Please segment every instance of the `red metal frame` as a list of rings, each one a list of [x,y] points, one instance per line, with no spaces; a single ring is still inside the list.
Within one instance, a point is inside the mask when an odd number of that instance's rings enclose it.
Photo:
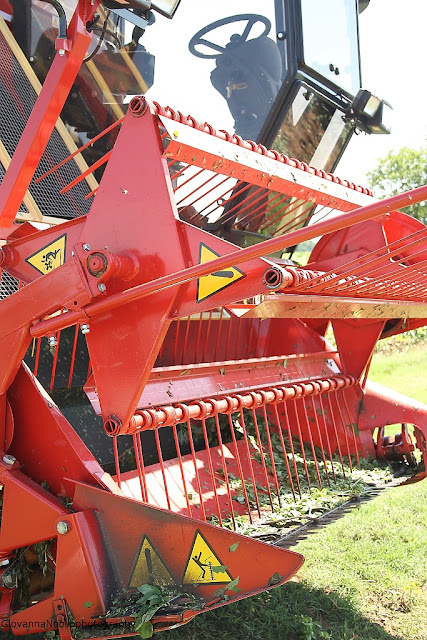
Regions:
[[[394,210],[427,198],[427,185],[376,203],[368,191],[275,153],[138,98],[132,101],[96,193],[89,215],[40,232],[27,224],[12,231],[0,253],[2,268],[26,284],[0,303],[0,481],[3,486],[0,557],[7,560],[19,548],[54,539],[56,569],[51,591],[30,608],[14,612],[10,589],[0,588],[0,614],[16,635],[43,629],[48,621],[62,621],[61,638],[71,639],[70,622],[113,624],[106,616],[114,594],[128,590],[146,538],[158,570],[145,569],[155,581],[169,575],[176,588],[198,596],[206,610],[225,604],[226,585],[239,578],[239,592],[226,593],[236,600],[286,582],[303,563],[300,555],[254,541],[206,522],[214,515],[221,524],[229,514],[234,527],[238,515],[245,512],[253,523],[279,500],[284,482],[296,499],[304,482],[321,486],[350,471],[362,455],[403,461],[415,446],[404,429],[396,440],[385,440],[381,429],[389,423],[415,424],[417,444],[426,461],[427,407],[364,383],[374,346],[392,319],[402,331],[405,318],[425,324],[426,231]],[[91,40],[85,26],[100,2],[81,0],[56,57],[0,189],[0,226],[11,226]],[[105,472],[37,381],[42,338],[48,337],[54,352],[49,387],[54,388],[62,329],[75,325],[68,388],[72,382],[79,324],[85,332],[90,359],[86,393],[113,441],[115,478]],[[263,225],[278,217],[284,234],[242,250],[196,226],[203,216],[191,209],[206,198],[203,212],[215,204],[213,188],[215,176],[229,203],[236,197],[233,180],[256,187],[251,191],[242,186],[241,220]],[[293,267],[267,255],[323,234],[307,268]],[[290,218],[297,205],[291,198],[338,209],[337,216],[296,230],[307,211]],[[63,264],[42,274],[28,261],[64,237]],[[152,620],[158,630],[189,621],[203,609],[183,609],[177,614],[162,614]],[[132,435],[136,469],[121,471],[118,437]],[[158,462],[147,468],[142,432],[153,431]],[[163,455],[161,431],[169,427],[177,455],[173,463]],[[286,462],[287,479],[278,478],[272,444],[278,440]],[[32,338],[37,339],[34,376],[22,362]],[[331,319],[338,349],[329,346],[322,336]],[[189,452],[181,452],[178,429],[186,424]],[[241,485],[243,500],[237,506],[233,475]],[[209,447],[209,420],[213,422],[217,445]],[[200,296],[202,278],[211,278],[207,295]],[[196,451],[194,435],[203,438],[206,450]],[[228,580],[215,580],[212,562]],[[217,258],[202,261],[202,246]],[[298,471],[294,453],[299,450],[304,464]],[[194,180],[186,197],[177,191]],[[73,513],[59,498],[73,500]],[[170,177],[169,171],[177,161],[182,167]],[[309,472],[308,457],[314,459],[314,477]],[[196,501],[189,497],[188,485],[197,492]],[[376,444],[371,433],[380,428]],[[195,166],[189,179],[182,174]]]

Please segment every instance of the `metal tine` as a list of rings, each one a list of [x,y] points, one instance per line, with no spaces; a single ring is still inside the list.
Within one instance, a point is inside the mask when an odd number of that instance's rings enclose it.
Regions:
[[[299,495],[301,498],[301,488],[297,465],[296,463],[295,450],[294,450],[292,434],[290,426],[289,416],[287,408],[287,401],[282,401],[283,407],[289,443],[292,459],[295,477],[296,482]],[[283,391],[285,395],[285,390],[283,390]]]
[[[366,266],[375,264],[379,261],[387,260],[392,256],[399,252],[402,248],[402,241],[406,239],[413,238],[417,236],[422,235],[421,241],[426,239],[427,231],[423,229],[409,235],[405,238],[401,238],[385,246],[375,250],[363,256],[357,258],[347,263],[341,267],[339,266],[332,270],[327,271],[321,276],[317,276],[308,282],[306,287],[314,289],[325,277],[331,277],[331,280],[328,279],[328,283],[334,280],[334,276],[338,279],[357,273],[364,270]],[[301,288],[305,283],[301,283],[294,288]],[[388,250],[393,247],[393,252]],[[368,262],[362,262],[366,260]]]
[[[156,427],[154,430],[157,452],[158,456],[162,475],[168,509],[171,510],[171,506],[170,502],[168,489],[165,471],[163,458],[161,448],[160,440],[158,431],[160,430]]]
[[[252,185],[240,181],[238,182],[237,182],[234,188],[234,193],[224,202],[223,202],[221,206],[224,207],[228,204],[233,200],[242,194],[249,189]],[[221,222],[224,222],[228,220],[228,214],[231,212],[227,212],[227,213],[223,219],[221,219]],[[236,188],[241,185],[243,187],[241,188]]]
[[[58,358],[60,340],[61,334],[61,333],[60,329],[57,333],[57,342],[54,349],[54,353],[52,367],[51,371],[50,388],[52,390],[54,386],[54,383]]]
[[[86,149],[113,129],[124,121],[124,117],[116,121],[93,138],[66,158],[43,174],[35,180],[35,184],[37,184],[72,159],[77,155],[82,153]]]
[[[174,189],[174,190],[175,195],[177,191],[184,186],[197,177],[206,170],[202,168],[198,170],[195,174],[191,175]],[[179,171],[178,173],[174,175],[172,179],[175,179],[178,175]],[[191,165],[188,165],[184,168],[186,169]]]
[[[284,206],[277,211],[274,212],[264,220],[260,226],[260,230],[265,230],[269,227],[275,222],[292,212],[294,209],[300,207],[303,200],[298,199],[292,204],[292,197],[287,194],[278,194],[284,196],[276,203],[269,207],[266,211],[267,212],[285,202]]]
[[[115,464],[116,475],[118,487],[121,488],[121,479],[120,466],[120,462],[118,452],[118,439],[117,441],[118,436],[113,436],[113,448]]]
[[[71,388],[73,375],[74,373],[75,360],[77,345],[79,334],[79,324],[75,325],[75,330],[72,350],[70,366],[69,375],[67,385],[67,389]]]
[[[224,479],[226,484],[227,493],[229,501],[230,509],[230,513],[233,525],[233,529],[236,530],[236,523],[234,510],[233,505],[228,473],[222,437],[219,422],[218,415],[216,412],[214,417],[216,429],[219,445],[221,451],[222,467],[224,475]]]
[[[196,193],[200,192],[205,185],[209,184],[213,180],[219,176],[214,173],[202,183],[198,185],[189,193],[183,196],[179,202],[177,199],[177,206],[182,205],[182,203]],[[202,193],[198,198],[183,207],[184,208],[180,211],[184,211],[201,199],[205,194]],[[207,193],[209,193],[209,189],[208,191]],[[216,185],[219,186],[221,185]]]
[[[183,211],[194,205],[203,198],[207,197],[210,193],[216,189],[220,189],[218,188],[230,179],[227,175],[226,177],[221,180],[216,184],[205,192],[202,192],[200,196],[184,207]],[[188,219],[191,220],[198,215],[201,215],[201,212],[196,212]],[[205,211],[209,207],[215,202],[217,198],[215,198],[210,204],[205,207],[203,211]],[[202,191],[202,186],[205,186],[208,181],[200,186],[198,190]],[[218,175],[213,176],[218,178]]]
[[[208,342],[209,335],[210,335],[212,319],[213,310],[211,309],[209,313],[209,317],[208,322],[206,329],[203,351],[202,359],[202,363],[206,361],[206,354]]]
[[[67,185],[67,186],[60,190],[60,194],[62,195],[66,193],[92,173],[98,168],[104,164],[108,161],[113,151],[109,151],[91,165],[76,178]]]
[[[358,468],[359,466],[360,468],[360,461],[357,442],[355,428],[355,426],[351,418],[351,416],[348,405],[347,400],[345,393],[345,389],[342,389],[341,392],[344,401],[344,405],[346,410],[347,416],[349,423],[353,435],[353,439],[355,450],[355,454]]]
[[[313,413],[314,419],[316,426],[317,433],[319,438],[321,452],[322,456],[323,466],[327,481],[327,482],[330,487],[330,482],[325,455],[325,453],[322,435],[321,434],[319,422],[314,400],[314,396],[312,394],[310,397]]]
[[[282,431],[281,424],[277,407],[277,403],[273,403],[273,409],[275,420],[276,420],[278,433],[281,444],[282,449],[287,473],[292,494],[294,501],[296,501],[295,489],[291,472],[289,464],[288,456],[284,440]]]
[[[330,460],[332,473],[334,482],[336,482],[336,477],[333,459],[332,450],[330,442],[328,426],[327,427],[325,410],[323,406],[323,402],[321,393],[317,396],[319,400],[319,406],[321,414],[323,421],[325,436],[326,438],[328,455]],[[313,400],[314,403],[314,397]]]
[[[211,476],[212,487],[214,492],[214,496],[217,510],[220,527],[223,524],[219,502],[215,477],[212,460],[209,444],[205,418],[202,417],[200,420],[201,421],[204,438],[208,462],[209,472]]]
[[[197,461],[192,433],[190,419],[187,419],[186,423],[192,457],[195,473],[198,494],[199,494],[200,506],[202,518],[206,523],[206,516],[203,499],[203,495],[201,486],[199,473],[197,465]]]
[[[403,272],[399,266],[400,262],[405,262],[403,258],[395,263],[397,266],[384,275],[374,276],[370,273],[362,276],[353,282],[347,282],[343,283],[341,279],[337,286],[332,291],[340,291],[344,288],[345,291],[355,291],[362,294],[369,294],[379,298],[385,293],[390,296],[398,295],[400,299],[405,293],[419,290],[423,284],[417,284],[418,279],[422,280],[426,278],[426,274],[420,274],[408,282],[408,272],[412,272],[419,269],[427,264],[427,260],[422,261],[406,267]],[[415,252],[412,257],[420,253],[425,253],[425,251]],[[383,268],[382,265],[373,271],[377,271]]]
[[[244,495],[244,499],[247,507],[249,520],[252,525],[252,519],[251,508],[248,497],[245,483],[245,479],[243,475],[243,471],[241,463],[240,455],[238,447],[234,428],[232,420],[231,413],[228,413],[228,418],[230,431],[234,446],[235,458],[237,465],[240,478],[242,485],[242,490]]]
[[[141,441],[140,436],[140,432],[132,435],[134,449],[139,481],[141,490],[142,501],[148,503],[148,495],[145,478],[145,473]]]
[[[180,318],[179,318],[174,321],[175,331],[175,336],[173,354],[173,362],[176,363],[178,362],[177,355],[178,341],[180,329]]]
[[[260,187],[252,193],[248,195],[240,202],[236,204],[229,210],[221,221],[223,223],[227,222],[236,215],[234,212],[239,211],[239,213],[245,210],[254,203],[250,203],[250,201],[257,197],[258,193],[265,191],[264,187]],[[249,185],[248,188],[249,189],[254,185]],[[243,205],[246,205],[244,209],[241,209]]]
[[[220,316],[219,321],[215,324],[217,324],[217,335],[215,345],[214,356],[214,360],[218,360],[218,349],[221,332],[224,310],[222,306],[220,309]]]
[[[277,211],[269,217],[268,225],[266,220],[260,227],[260,230],[264,230],[266,229],[277,221],[281,219],[282,220],[291,214],[294,210],[300,208],[304,203],[304,201],[298,198],[294,203],[290,202],[288,203],[278,211]],[[286,199],[290,199],[288,195]]]
[[[185,172],[185,170],[187,170],[190,165],[187,164],[174,174],[170,174],[170,178],[172,182]],[[175,164],[176,160],[172,160],[168,162],[168,167],[169,169]],[[178,186],[175,188],[173,188],[174,192],[179,188]]]
[[[99,187],[96,187],[86,195],[85,195],[84,199],[87,200],[91,197],[95,195],[97,192]]]
[[[243,430],[244,439],[246,447],[246,451],[247,455],[251,478],[255,501],[259,517],[261,517],[261,514],[259,501],[252,461],[251,454],[247,432],[244,418],[244,414],[243,409],[240,409],[241,426]]]
[[[352,465],[351,454],[349,444],[347,433],[347,429],[344,420],[340,405],[338,401],[338,394],[336,389],[333,395],[338,412],[345,438],[345,444],[347,452],[347,456],[349,461],[350,473],[353,469]]]
[[[181,360],[181,364],[184,364],[185,356],[188,353],[187,348],[188,339],[191,320],[190,314],[189,316],[188,314],[187,319],[185,333],[182,352]]]
[[[259,450],[263,472],[269,499],[272,511],[274,511],[274,507],[272,497],[268,475],[268,474],[265,462],[265,455],[263,447],[261,442],[260,433],[257,420],[255,408],[252,408],[251,411],[255,430],[257,443]],[[256,394],[251,394],[254,398],[257,403]]]
[[[262,406],[262,409],[265,426],[267,440],[267,444],[270,458],[271,462],[272,472],[276,488],[279,506],[281,506],[280,488],[274,459],[274,454],[272,444],[268,419],[265,402],[265,396],[264,398],[264,402]],[[258,392],[262,395],[264,392]]]
[[[333,426],[334,433],[336,438],[338,452],[340,460],[343,475],[344,479],[346,476],[344,468],[343,456],[342,454],[340,442],[335,421],[335,417],[333,412],[330,394],[326,395],[328,402],[329,408],[331,421]]]
[[[239,222],[241,224],[245,223],[249,219],[253,223],[262,215],[264,216],[270,211],[281,204],[285,201],[289,199],[288,195],[276,192],[276,195],[275,195],[269,199],[269,205],[266,209],[261,205],[254,211],[241,219]],[[272,215],[265,219],[261,226],[260,224],[260,229],[268,228],[263,226],[267,220],[277,217],[278,212],[274,212]],[[280,199],[276,202],[273,202],[278,199]],[[270,226],[270,222],[267,226]],[[269,193],[272,195],[272,192]]]
[[[305,397],[302,397],[299,402],[299,406],[301,406],[303,410],[303,415],[307,427],[313,459],[315,466],[315,470],[318,484],[320,489],[322,488],[322,484],[319,467],[318,463],[314,444],[312,434],[309,418],[307,413],[307,409],[305,403]]]
[[[264,199],[267,194],[268,196],[269,191],[263,188],[258,189],[252,194],[246,198],[247,199],[240,204],[240,208],[246,201],[253,200],[253,201],[248,203],[244,208],[239,210],[239,216],[245,211],[250,208],[256,205],[260,200]],[[245,215],[251,219],[253,211]],[[252,199],[259,193],[260,193],[259,197]],[[239,224],[243,222],[243,220],[239,220]]]
[[[214,204],[232,190],[232,187],[231,187],[221,194],[216,196],[211,202],[198,212],[192,215],[189,219],[191,221],[197,215],[201,215]],[[229,176],[226,176],[223,180],[203,194],[198,199],[194,201],[191,205],[193,205],[200,199],[205,197],[214,190],[219,188],[223,184],[230,180]],[[214,212],[218,207],[216,207],[206,215],[208,215]],[[190,205],[186,205],[185,209],[189,207]]]
[[[425,260],[406,266],[403,271],[397,265],[387,276],[387,278],[393,277],[393,280],[386,280],[380,276],[368,287],[368,291],[371,290],[378,296],[388,293],[392,295],[397,294],[400,296],[409,294],[420,291],[424,294],[424,284],[427,274],[421,271],[417,276],[412,277],[413,271],[418,271],[427,265],[427,260]],[[418,253],[425,253],[425,251],[415,252],[411,257],[415,257]],[[408,280],[408,275],[411,275],[411,281]],[[390,287],[395,290],[393,293],[390,289]],[[362,285],[361,290],[364,286],[368,285]]]
[[[225,354],[229,354],[230,353],[229,348],[230,341],[233,325],[235,321],[235,316],[229,314],[228,327],[226,343]],[[236,343],[234,344],[237,344],[237,340]]]
[[[311,484],[308,469],[305,451],[304,442],[302,436],[301,427],[297,408],[296,399],[293,399],[290,406],[292,406],[298,433],[298,438],[300,443],[302,458],[303,456],[303,462],[305,474],[307,481],[309,490],[311,490]]]
[[[301,213],[281,227],[277,228],[275,231],[275,235],[280,235],[291,230],[305,221],[309,215],[310,211],[312,210],[314,205],[312,203],[308,203],[308,205]]]
[[[198,355],[202,328],[203,312],[200,312],[198,322],[197,338],[196,340],[195,349],[194,362],[198,362]]]
[[[381,263],[376,262],[377,266],[360,276],[360,278],[370,278],[369,282],[355,279],[355,283],[348,282],[342,283],[343,277],[339,278],[338,282],[338,286],[324,286],[320,291],[325,291],[329,289],[337,291],[343,288],[347,291],[360,291],[365,293],[370,291],[379,296],[383,289],[389,290],[390,285],[396,285],[403,280],[406,285],[407,277],[408,270],[412,271],[418,269],[423,265],[427,264],[426,260],[420,262],[406,267],[403,273],[398,266],[407,259],[407,257],[399,259],[393,263],[393,268],[383,275],[373,276],[376,271],[382,270],[389,260],[389,255],[383,257]],[[411,283],[406,286],[413,289],[417,279],[411,278]],[[421,254],[425,253],[425,249],[412,254],[411,258]],[[425,274],[420,274],[418,278],[423,278]],[[345,277],[354,277],[354,274]],[[400,248],[394,252],[398,253]],[[400,293],[401,287],[398,288]]]
[[[176,424],[173,424],[172,427],[174,439],[175,447],[176,451],[183,485],[183,489],[186,502],[187,510],[189,517],[191,517],[192,513],[188,495],[185,476],[182,461],[181,451],[180,448]]]
[[[242,321],[240,317],[238,317],[237,319],[236,317],[237,333],[235,343],[235,357],[237,360],[238,356],[238,349],[240,346],[240,334],[242,326]]]
[[[40,359],[41,343],[41,342],[43,338],[37,338],[37,343],[35,357],[34,372],[34,376],[37,377],[38,375],[38,371]]]

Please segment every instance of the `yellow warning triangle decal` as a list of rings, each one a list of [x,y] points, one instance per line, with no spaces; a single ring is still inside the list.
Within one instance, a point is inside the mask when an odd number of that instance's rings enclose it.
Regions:
[[[129,583],[129,587],[138,587],[144,584],[151,584],[161,586],[175,585],[176,583],[163,560],[158,552],[146,536],[144,536],[135,564]]]
[[[221,561],[200,532],[197,531],[195,538],[187,563],[182,581],[182,584],[203,584],[228,583],[232,581],[232,578],[228,572],[226,567],[222,565]]]
[[[66,245],[66,234],[64,234],[51,243],[47,245],[26,259],[26,261],[43,275],[47,274],[65,263]]]
[[[197,296],[197,302],[200,302],[206,299],[244,277],[245,277],[245,273],[235,267],[227,267],[226,269],[220,270],[202,277],[198,279]],[[217,253],[204,244],[200,242],[199,264],[202,264],[221,256]]]

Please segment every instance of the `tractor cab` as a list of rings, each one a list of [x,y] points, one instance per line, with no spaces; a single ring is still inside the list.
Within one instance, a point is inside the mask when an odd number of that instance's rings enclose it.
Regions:
[[[216,128],[234,132],[243,138],[259,142],[325,171],[333,171],[356,126],[370,132],[388,129],[377,122],[377,129],[370,129],[370,121],[382,115],[384,103],[376,98],[365,113],[364,108],[372,94],[364,91],[362,101],[358,98],[361,88],[358,30],[358,12],[367,5],[356,0],[332,0],[324,6],[316,0],[267,0],[261,5],[255,0],[240,0],[233,2],[232,11],[227,0],[205,3],[202,12],[198,0],[153,3],[146,0],[133,0],[127,3],[106,0],[87,27],[93,34],[93,42],[61,116],[79,147],[125,114],[131,96],[145,94],[150,99],[205,120]],[[70,21],[77,0],[64,0],[60,3],[43,0],[0,0],[0,10],[40,82],[44,80],[55,54],[55,41],[59,32]],[[107,152],[114,142],[114,134],[84,150],[85,157],[90,164]]]

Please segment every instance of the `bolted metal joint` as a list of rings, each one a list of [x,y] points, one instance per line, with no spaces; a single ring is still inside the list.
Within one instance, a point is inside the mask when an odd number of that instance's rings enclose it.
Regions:
[[[48,336],[48,343],[50,347],[56,347],[58,343],[57,338],[55,335],[52,335]]]
[[[65,535],[70,529],[71,528],[69,523],[66,521],[59,521],[56,527],[58,534],[63,535]]]
[[[90,325],[88,324],[82,324],[80,328],[81,328],[81,333],[84,335],[90,333]]]
[[[7,454],[6,453],[3,457],[3,463],[9,466],[13,466],[16,461],[16,459],[13,455]]]
[[[18,585],[18,577],[16,573],[10,569],[6,570],[5,570],[1,576],[0,581],[2,586],[9,589],[13,589],[17,587]]]

